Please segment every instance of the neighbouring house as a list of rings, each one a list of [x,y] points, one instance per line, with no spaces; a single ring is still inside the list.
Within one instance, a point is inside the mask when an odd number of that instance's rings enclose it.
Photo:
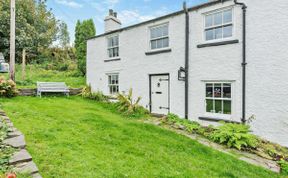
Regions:
[[[133,87],[134,96],[142,96],[141,104],[153,113],[161,114],[174,113],[206,125],[215,123],[222,120],[229,122],[247,122],[251,117],[256,118],[251,124],[254,133],[269,140],[288,146],[288,97],[287,93],[288,87],[288,21],[287,0],[272,1],[268,0],[215,0],[147,21],[127,27],[122,27],[116,13],[111,10],[105,20],[105,32],[88,40],[87,49],[87,83],[91,84],[93,91],[101,91],[109,95],[114,95],[119,92],[126,92]]]

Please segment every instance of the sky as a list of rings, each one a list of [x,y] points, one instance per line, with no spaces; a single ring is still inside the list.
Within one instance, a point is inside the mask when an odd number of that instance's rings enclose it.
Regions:
[[[98,35],[104,33],[104,19],[108,14],[108,10],[112,9],[118,13],[118,17],[122,23],[122,27],[128,26],[134,24],[148,20],[177,11],[182,9],[182,5],[184,0],[48,0],[47,3],[48,8],[50,8],[58,20],[61,20],[67,23],[72,44],[74,40],[74,35],[75,25],[78,20],[83,20],[92,18],[95,24],[96,28],[96,34]],[[207,2],[207,0],[186,0],[188,7],[196,5]]]

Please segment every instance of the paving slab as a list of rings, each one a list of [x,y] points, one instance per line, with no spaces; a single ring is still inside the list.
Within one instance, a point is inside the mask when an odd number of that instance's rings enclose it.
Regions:
[[[25,148],[26,144],[25,139],[23,135],[19,135],[21,136],[18,136],[4,140],[3,143],[11,146],[15,148]]]
[[[21,149],[21,150],[13,154],[9,161],[10,166],[11,165],[14,165],[18,163],[28,162],[32,160],[32,156],[28,153],[26,149]]]
[[[38,169],[36,165],[33,161],[28,161],[30,162],[21,163],[16,165],[15,171],[18,172],[23,173],[27,173],[31,175],[32,174],[38,173]]]

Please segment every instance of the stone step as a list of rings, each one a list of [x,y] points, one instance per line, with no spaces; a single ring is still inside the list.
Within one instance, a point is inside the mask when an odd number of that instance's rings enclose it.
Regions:
[[[26,144],[25,139],[23,135],[19,135],[21,136],[12,137],[14,138],[5,139],[3,142],[4,144],[9,145],[15,148],[20,148],[22,149],[26,147]]]
[[[33,161],[29,161],[29,162],[20,163],[16,165],[15,171],[21,173],[26,173],[31,175],[37,173],[38,173],[38,169],[36,165]]]
[[[32,160],[32,156],[28,153],[26,149],[21,149],[21,150],[13,154],[9,161],[10,166],[11,165],[14,165],[18,163],[28,162]]]
[[[30,176],[33,178],[42,178],[42,177],[39,173],[35,173]]]
[[[22,132],[18,131],[20,130],[14,129],[16,130],[13,130],[9,132],[8,131],[7,138],[12,138],[23,135]]]

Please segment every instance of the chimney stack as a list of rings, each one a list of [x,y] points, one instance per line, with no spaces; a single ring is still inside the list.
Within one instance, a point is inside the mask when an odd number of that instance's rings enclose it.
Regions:
[[[117,17],[117,12],[115,12],[111,9],[109,9],[109,15],[107,17],[106,16],[104,21],[105,23],[105,31],[106,33],[111,31],[116,30],[121,28],[121,22]]]

